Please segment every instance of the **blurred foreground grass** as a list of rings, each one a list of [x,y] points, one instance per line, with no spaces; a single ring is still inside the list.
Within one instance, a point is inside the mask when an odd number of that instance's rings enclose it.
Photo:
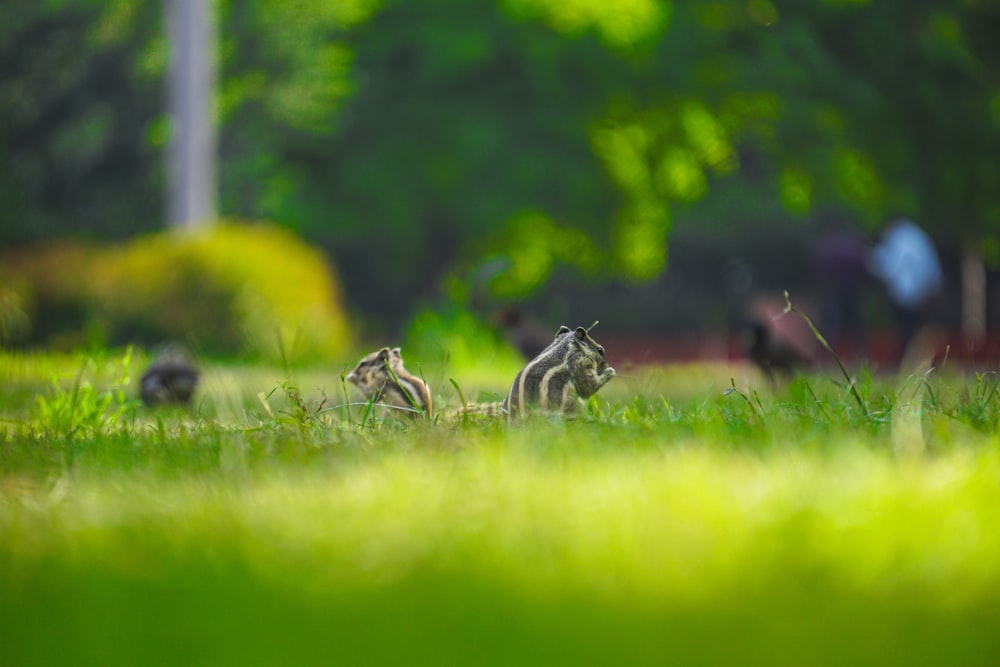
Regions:
[[[138,408],[97,435],[48,436],[29,409],[6,408],[0,444],[0,647],[3,664],[284,664],[338,661],[347,664],[433,664],[986,665],[1000,660],[1000,459],[991,384],[958,376],[929,385],[923,402],[906,393],[907,382],[864,388],[873,414],[863,416],[837,383],[814,377],[777,392],[754,391],[755,379],[743,369],[695,367],[637,371],[633,379],[616,380],[575,422],[540,418],[512,428],[503,423],[359,423],[357,412],[297,412],[280,387],[261,403],[270,370],[211,368],[200,408],[151,415]],[[302,388],[318,382],[333,396],[339,373],[312,370],[295,379]],[[736,392],[723,395],[724,378],[739,373]],[[21,378],[22,392],[45,384]]]

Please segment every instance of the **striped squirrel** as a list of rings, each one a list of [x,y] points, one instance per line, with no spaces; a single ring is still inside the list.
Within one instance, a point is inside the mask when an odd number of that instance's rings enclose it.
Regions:
[[[529,406],[536,405],[543,410],[557,410],[565,414],[574,414],[576,407],[577,398],[589,398],[616,375],[615,370],[607,365],[603,347],[590,337],[587,329],[579,327],[574,330],[562,325],[552,343],[521,370],[516,377],[509,393],[503,402],[502,409],[510,415],[524,415]]]
[[[422,379],[408,372],[404,367],[400,348],[385,347],[362,358],[345,379],[356,387],[366,399],[374,399],[375,402],[406,409],[412,417],[421,412],[430,417],[433,409],[430,388]]]

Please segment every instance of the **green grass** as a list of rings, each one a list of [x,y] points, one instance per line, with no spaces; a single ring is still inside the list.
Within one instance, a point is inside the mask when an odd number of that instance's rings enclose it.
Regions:
[[[994,377],[865,378],[858,385],[866,411],[836,378],[809,376],[773,392],[746,368],[714,366],[626,369],[573,422],[540,416],[517,426],[482,419],[466,423],[363,419],[364,405],[343,407],[340,367],[286,373],[259,367],[210,367],[195,409],[150,413],[132,402],[119,357],[97,360],[7,357],[0,361],[5,400],[0,428],[0,653],[3,664],[375,664],[986,665],[1000,660],[1000,454]],[[430,369],[437,404],[458,405],[447,370]],[[467,396],[500,394],[509,379],[484,375],[477,386],[459,385]],[[70,421],[58,417],[58,407],[72,406]]]

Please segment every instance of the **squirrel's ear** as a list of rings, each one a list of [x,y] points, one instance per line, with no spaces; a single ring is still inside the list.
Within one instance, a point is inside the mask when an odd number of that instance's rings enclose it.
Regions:
[[[384,347],[379,350],[378,355],[378,359],[386,359],[390,356],[390,351],[388,347]]]
[[[395,347],[390,350],[390,354],[395,357],[401,359],[401,348],[399,347]]]
[[[562,326],[561,326],[557,332],[556,337],[560,336],[567,333],[571,332],[570,328],[564,325]]]
[[[578,340],[584,340],[587,336],[587,330],[582,327],[578,327],[575,331],[575,335]]]

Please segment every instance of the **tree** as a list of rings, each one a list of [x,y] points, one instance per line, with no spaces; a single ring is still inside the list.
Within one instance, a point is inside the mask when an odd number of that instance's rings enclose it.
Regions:
[[[160,28],[159,8],[151,3],[108,3],[88,2],[7,2],[0,10],[0,239],[6,243],[70,234],[97,237],[117,237],[160,226],[162,208],[158,151],[148,140],[158,132],[156,120],[161,111],[160,83],[154,72]]]
[[[960,235],[968,256],[1000,264],[1000,213],[996,203],[1000,117],[996,4],[978,0],[817,0],[718,0],[686,4],[647,0],[502,0],[475,4],[460,0],[218,1],[219,213],[276,220],[323,244],[335,259],[354,307],[398,324],[415,302],[464,276],[488,277],[496,293],[511,297],[539,287],[558,263],[576,263],[595,276],[644,281],[664,271],[670,231],[702,207],[714,229],[726,229],[763,214],[805,218],[830,204],[852,208],[874,233],[892,213],[906,213],[944,239]],[[159,92],[168,56],[159,8],[137,1],[36,4],[17,0],[1,9],[0,42],[5,77],[0,78],[0,139],[9,167],[0,171],[0,233],[6,242],[63,231],[113,237],[159,225],[163,186],[161,154],[170,130]],[[739,197],[718,196],[739,179]]]
[[[876,226],[893,215],[906,214],[944,238],[957,238],[963,254],[963,323],[966,336],[979,339],[985,332],[985,283],[981,259],[985,250],[996,247],[996,235],[1000,232],[1000,208],[995,195],[1000,184],[1000,172],[995,157],[1000,149],[1000,118],[996,111],[1000,50],[994,37],[1000,25],[1000,10],[993,2],[830,2],[807,5],[783,3],[769,32],[776,33],[783,49],[803,66],[803,77],[790,87],[776,89],[780,96],[810,111],[804,124],[779,121],[779,137],[792,138],[803,129],[806,142],[786,142],[779,151],[790,175],[799,175],[805,189],[818,182],[840,200],[851,204]],[[821,161],[803,165],[799,156],[810,154],[808,142],[826,146]],[[755,53],[767,53],[774,46],[758,42]]]

